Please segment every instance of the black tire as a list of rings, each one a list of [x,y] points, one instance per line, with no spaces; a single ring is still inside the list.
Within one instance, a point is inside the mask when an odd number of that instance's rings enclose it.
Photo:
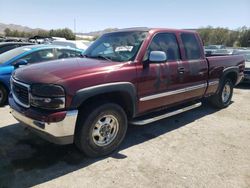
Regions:
[[[4,86],[2,85],[0,85],[0,106],[4,106],[6,104],[8,96],[8,92]]]
[[[104,103],[100,104],[97,104],[89,109],[83,109],[79,111],[79,112],[75,134],[75,143],[78,148],[86,155],[90,157],[98,157],[107,155],[111,153],[119,147],[123,140],[126,134],[127,128],[127,117],[123,109],[119,105],[112,103]],[[98,120],[103,120],[102,117],[106,117],[110,115],[111,117],[115,117],[114,121],[119,123],[115,123],[119,127],[116,132],[116,136],[113,139],[109,144],[104,146],[102,144],[101,146],[94,142],[100,142],[98,136],[96,137],[92,136],[93,131],[96,127]],[[97,130],[101,133],[101,128]],[[99,127],[104,127],[106,126],[103,125]],[[114,134],[114,129],[113,132]]]
[[[233,94],[233,88],[234,86],[231,80],[229,79],[224,79],[221,84],[219,90],[215,95],[211,96],[209,100],[211,104],[215,107],[220,109],[225,108],[230,105]],[[228,87],[229,91],[230,92],[229,97],[226,98],[226,100],[223,100],[223,96],[224,92],[223,91],[226,86]]]

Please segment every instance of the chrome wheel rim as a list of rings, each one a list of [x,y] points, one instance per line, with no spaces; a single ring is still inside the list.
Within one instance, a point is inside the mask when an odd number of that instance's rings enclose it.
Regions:
[[[229,84],[227,83],[224,87],[222,93],[222,100],[224,103],[228,102],[229,99],[231,94],[231,89]]]
[[[95,124],[92,131],[92,138],[94,142],[96,145],[101,147],[109,145],[116,137],[119,129],[119,125],[118,121],[116,117],[112,115],[104,115],[100,117]]]

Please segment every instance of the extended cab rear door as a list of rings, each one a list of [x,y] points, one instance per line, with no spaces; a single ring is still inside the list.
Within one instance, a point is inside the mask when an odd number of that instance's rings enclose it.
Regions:
[[[201,98],[204,94],[207,88],[208,72],[208,63],[205,57],[202,43],[197,33],[190,32],[182,32],[184,33],[180,33],[178,37],[182,52],[182,66],[184,71],[185,79],[183,85],[186,90],[183,94],[183,98],[188,99],[192,99]]]

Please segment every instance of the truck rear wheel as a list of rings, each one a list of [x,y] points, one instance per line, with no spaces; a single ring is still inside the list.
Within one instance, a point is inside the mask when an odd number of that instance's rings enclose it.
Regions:
[[[3,85],[0,85],[0,106],[4,106],[2,105],[6,104],[8,95],[8,93],[6,89]]]
[[[75,143],[78,148],[89,157],[98,157],[110,154],[119,147],[125,136],[127,129],[127,117],[123,109],[119,105],[112,103],[107,103],[93,106],[90,110],[82,110],[80,111],[75,134]]]
[[[217,94],[213,95],[210,99],[211,104],[216,107],[219,108],[224,108],[230,105],[233,94],[233,84],[231,80],[230,79],[226,79],[224,80],[223,80],[222,84]]]

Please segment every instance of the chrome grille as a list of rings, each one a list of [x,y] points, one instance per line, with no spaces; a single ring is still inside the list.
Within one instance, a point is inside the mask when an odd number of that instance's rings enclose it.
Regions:
[[[30,86],[21,82],[17,81],[12,78],[11,82],[11,86],[13,97],[15,101],[16,102],[20,105],[24,107],[28,107],[30,106],[29,101],[29,90]]]

